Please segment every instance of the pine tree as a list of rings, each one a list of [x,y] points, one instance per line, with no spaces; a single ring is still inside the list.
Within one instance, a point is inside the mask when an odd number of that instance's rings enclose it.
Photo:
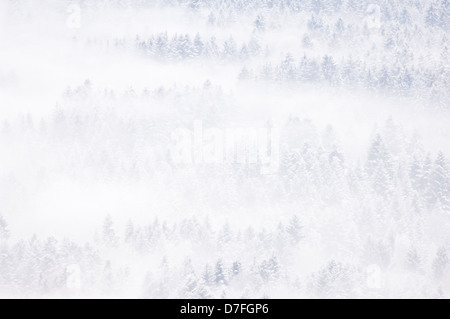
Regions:
[[[182,58],[180,50],[180,42],[181,42],[178,35],[176,33],[171,39],[168,46],[168,54],[163,58],[168,58],[171,60],[177,60]]]
[[[214,37],[212,37],[208,42],[205,47],[205,51],[207,56],[211,58],[215,58],[219,57],[219,54],[220,50],[216,42],[216,38]]]
[[[377,135],[373,143],[369,152],[367,167],[368,174],[371,177],[374,189],[380,194],[385,195],[389,193],[392,188],[393,170],[391,158],[380,135]]]
[[[189,7],[190,9],[194,10],[198,10],[200,7],[200,0],[190,0]]]
[[[405,8],[404,8],[400,17],[400,21],[399,19],[400,24],[405,25],[410,25],[412,20],[409,11]]]
[[[433,201],[439,203],[444,210],[450,210],[450,186],[448,165],[444,155],[442,152],[440,152],[435,162],[431,175],[431,187],[432,191]]]
[[[437,10],[433,4],[432,3],[426,12],[425,18],[425,22],[428,27],[433,28],[439,26],[440,22],[440,18],[438,10]]]
[[[280,74],[279,76],[281,80],[288,81],[294,81],[296,78],[296,73],[297,73],[295,65],[293,56],[291,54],[287,54],[285,58],[281,64],[280,69]]]
[[[423,192],[425,188],[424,181],[423,163],[416,157],[414,157],[413,161],[410,168],[409,173],[410,178],[413,189],[419,192]]]
[[[445,30],[449,30],[450,28],[450,0],[441,0],[440,10],[441,14],[440,19],[440,23],[442,27]]]
[[[223,227],[218,236],[218,243],[219,247],[222,247],[227,245],[230,244],[233,238],[233,234],[231,228],[227,222]]]
[[[222,260],[219,259],[216,264],[215,269],[214,282],[215,280],[216,285],[226,285],[227,283],[226,273],[223,265]]]
[[[320,76],[321,72],[319,63],[316,60],[307,58],[308,57],[304,56],[301,62],[299,76],[300,80],[306,83],[314,83],[320,80]]]
[[[199,33],[197,33],[194,40],[193,49],[193,56],[195,57],[199,57],[203,55],[204,45]]]
[[[155,44],[155,52],[157,56],[162,57],[166,56],[168,54],[169,50],[168,38],[167,33],[164,33],[157,36]]]
[[[258,15],[254,23],[254,26],[256,30],[260,31],[264,31],[265,29],[265,20],[263,16],[262,15]]]
[[[192,43],[189,36],[187,34],[183,36],[180,36],[178,43],[178,56],[182,59],[187,59],[193,57],[194,53],[192,47]]]
[[[302,227],[299,220],[298,216],[293,216],[290,221],[288,226],[286,227],[286,231],[289,237],[290,242],[295,245],[299,243],[303,237],[302,232]]]
[[[424,196],[428,204],[433,205],[435,202],[435,195],[433,190],[431,181],[432,175],[433,163],[431,158],[429,154],[427,154],[423,166],[423,170],[422,177],[423,179],[422,184],[424,187]]]
[[[113,226],[113,222],[111,216],[107,215],[104,221],[103,226],[103,233],[102,231],[103,239],[103,243],[108,246],[112,247],[116,247],[118,243],[118,238],[115,233]]]
[[[382,135],[377,134],[373,142],[369,151],[368,160],[368,170],[369,174],[373,174],[378,167],[380,166],[380,163],[384,165],[388,163],[389,159],[389,155],[387,151],[383,140],[381,136]]]
[[[312,32],[321,30],[323,27],[323,22],[318,18],[316,18],[313,14],[308,22],[308,27],[311,32],[312,30]]]
[[[339,18],[335,25],[334,29],[335,29],[336,34],[341,35],[344,33],[345,29],[345,24],[343,20],[341,19],[343,18]]]
[[[323,75],[326,81],[332,84],[336,83],[337,79],[337,68],[335,63],[332,57],[327,55],[328,56],[324,56],[322,64],[322,69]]]
[[[313,44],[310,37],[308,37],[310,36],[306,34],[303,36],[302,43],[303,48],[308,49],[313,47]]]
[[[236,57],[237,55],[237,46],[235,41],[231,36],[229,39],[224,42],[224,45],[223,56],[228,59],[232,59]]]
[[[213,26],[216,24],[216,18],[214,14],[212,13],[214,12],[211,12],[208,17],[208,25]]]
[[[198,298],[198,294],[202,292],[202,287],[200,287],[200,283],[199,279],[196,274],[194,269],[190,258],[189,258],[185,260],[184,269],[183,275],[184,279],[183,296],[184,294],[185,298],[190,299]]]
[[[233,263],[231,272],[232,276],[237,276],[241,273],[242,269],[242,266],[240,262],[236,261],[234,262]]]
[[[7,222],[5,220],[2,216],[1,214],[0,216],[0,243],[5,242],[7,241],[10,235],[8,228]]]
[[[256,56],[260,55],[262,50],[257,38],[258,37],[253,36],[252,37],[248,43],[248,48],[249,52],[252,56]]]
[[[351,289],[351,283],[352,273],[345,267],[342,264],[332,260],[320,271],[316,274],[313,275],[311,285],[313,289],[317,292],[320,297],[333,298],[342,298],[347,297],[348,293]]]
[[[443,247],[442,247],[438,249],[436,256],[433,262],[432,266],[434,273],[436,279],[440,280],[447,273],[446,271],[448,267],[449,262],[449,258],[447,252],[447,250]]]
[[[249,56],[249,54],[248,49],[246,44],[243,44],[243,45],[240,51],[240,59],[245,60],[247,60]]]
[[[271,281],[276,279],[278,275],[280,268],[280,266],[276,257],[274,256],[268,260],[265,260],[261,263],[260,268],[260,275],[265,282]]]
[[[348,0],[347,5],[348,9],[349,9],[352,11],[357,13],[358,14],[364,14],[367,8],[367,2],[364,0]]]
[[[250,78],[250,73],[248,69],[244,66],[244,67],[241,71],[239,75],[239,80],[246,81],[244,80],[249,80]]]
[[[421,258],[416,248],[415,247],[411,247],[408,252],[407,257],[407,265],[411,271],[416,271],[420,270],[421,264]]]
[[[125,234],[125,242],[129,244],[132,242],[134,235],[134,225],[130,219],[126,227]]]
[[[215,281],[214,275],[212,271],[210,266],[208,265],[206,265],[202,275],[202,280],[204,281],[205,285],[213,285]]]

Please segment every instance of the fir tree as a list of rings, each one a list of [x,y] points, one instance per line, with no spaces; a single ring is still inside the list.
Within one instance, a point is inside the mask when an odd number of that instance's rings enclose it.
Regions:
[[[440,17],[438,11],[432,3],[426,12],[425,21],[426,25],[431,28],[433,28],[439,26],[440,22]]]
[[[113,222],[111,216],[107,215],[104,221],[103,226],[103,233],[102,231],[103,239],[103,243],[108,246],[112,247],[116,247],[118,243],[118,238],[115,233],[113,226]]]
[[[214,280],[216,284],[221,286],[227,284],[227,281],[226,274],[222,260],[219,259],[216,264],[215,269]]]
[[[302,231],[302,226],[300,225],[300,221],[298,217],[297,216],[293,216],[289,222],[288,226],[286,227],[286,231],[289,237],[290,242],[295,245],[299,243],[301,240],[303,236]]]
[[[5,242],[7,241],[10,235],[8,228],[8,226],[4,218],[0,214],[0,243]]]

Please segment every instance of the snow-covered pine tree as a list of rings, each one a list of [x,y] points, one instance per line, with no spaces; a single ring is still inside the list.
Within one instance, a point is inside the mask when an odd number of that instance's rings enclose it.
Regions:
[[[280,68],[280,73],[278,76],[280,80],[287,81],[295,81],[297,77],[297,72],[293,56],[291,54],[287,54],[285,58],[282,62]]]
[[[327,55],[323,57],[322,66],[322,70],[323,76],[325,80],[326,81],[331,84],[337,84],[338,80],[338,74],[337,67],[332,56]]]
[[[447,274],[447,271],[449,263],[449,259],[447,249],[444,247],[440,247],[437,252],[434,260],[432,266],[435,278],[438,280],[442,280],[442,277]]]
[[[6,243],[10,235],[9,228],[8,230],[8,225],[6,221],[2,216],[0,213],[0,244],[2,243]]]
[[[301,225],[298,216],[293,216],[290,220],[288,226],[286,227],[286,231],[288,235],[289,241],[290,239],[291,244],[295,245],[299,243],[303,237],[302,230],[303,227]]]
[[[237,56],[237,45],[233,37],[231,37],[225,41],[223,47],[223,57],[230,60],[235,59]]]
[[[102,235],[103,243],[107,246],[112,247],[116,247],[118,244],[119,240],[115,232],[113,223],[111,215],[107,215],[104,220],[103,224]]]
[[[440,24],[441,18],[438,10],[434,4],[431,4],[428,8],[425,14],[425,24],[430,28],[434,28],[439,26]]]
[[[264,16],[260,15],[259,14],[254,22],[254,26],[256,30],[262,32],[263,30],[264,32],[266,28]]]
[[[194,39],[193,48],[193,56],[195,57],[199,57],[203,55],[204,45],[199,33],[197,33]]]
[[[448,165],[447,161],[443,153],[441,151],[437,157],[432,170],[431,177],[430,185],[434,202],[439,204],[441,208],[447,211],[450,210],[450,185]]]
[[[369,152],[367,164],[367,170],[368,174],[372,180],[373,186],[376,192],[377,192],[381,195],[387,195],[393,187],[393,170],[392,159],[384,144],[383,140],[379,134],[378,134],[372,144]]]
[[[221,286],[227,285],[227,281],[226,272],[223,263],[221,259],[219,259],[216,264],[215,266],[214,281],[216,285]]]

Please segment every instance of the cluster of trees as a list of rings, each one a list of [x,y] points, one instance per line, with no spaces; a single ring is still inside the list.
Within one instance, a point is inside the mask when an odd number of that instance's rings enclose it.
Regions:
[[[318,84],[327,83],[337,86],[342,85],[365,88],[402,95],[411,95],[424,101],[428,101],[441,108],[447,107],[449,102],[450,70],[448,66],[450,62],[448,34],[450,17],[449,0],[414,2],[406,6],[398,2],[374,1],[369,5],[364,1],[354,0],[343,1],[338,0],[286,1],[282,0],[260,1],[180,1],[120,1],[121,6],[139,7],[148,5],[175,6],[190,9],[210,26],[214,25],[220,28],[228,16],[249,10],[244,19],[228,19],[237,26],[244,20],[255,29],[247,43],[240,43],[232,36],[220,41],[214,36],[205,37],[199,33],[170,35],[166,32],[153,35],[149,38],[142,38],[138,35],[135,39],[117,38],[110,41],[117,47],[137,48],[138,52],[153,58],[166,61],[211,60],[224,60],[253,66],[249,69],[245,65],[237,76],[243,79],[266,79]],[[290,38],[290,53],[278,64],[274,63],[275,54],[279,54],[280,50],[271,36],[266,36],[265,31],[283,33],[284,28],[291,30],[294,26],[299,34]],[[252,58],[266,59],[259,67],[255,67]],[[210,10],[208,18],[201,9]],[[264,10],[266,6],[270,16]],[[86,7],[92,7],[85,2]]]
[[[100,258],[98,251],[89,244],[82,246],[76,244],[66,239],[59,241],[54,238],[40,239],[34,235],[31,239],[12,243],[4,238],[0,238],[0,296],[17,297],[55,296],[70,293],[70,281],[73,280],[76,287],[81,279],[77,270],[82,269],[84,287],[91,287],[95,285],[97,289],[103,284],[103,289],[107,289],[107,263]],[[0,230],[4,230],[7,225],[2,218]],[[71,268],[75,264],[75,272],[71,274]]]
[[[168,157],[172,131],[180,127],[188,127],[199,118],[214,127],[232,127],[255,122],[262,116],[243,109],[235,95],[224,93],[208,81],[200,88],[160,88],[138,92],[132,88],[120,93],[111,89],[98,90],[87,80],[83,85],[67,89],[61,102],[50,117],[37,118],[29,115],[1,123],[0,142],[7,150],[1,155],[6,164],[0,168],[0,208],[9,217],[18,211],[17,199],[26,202],[38,188],[55,179],[65,181],[81,180],[83,184],[116,182],[121,185],[138,185],[156,194],[163,211],[149,211],[148,221],[162,215],[183,216],[181,220],[165,220],[166,216],[149,224],[115,225],[110,215],[87,245],[64,239],[34,237],[14,241],[6,220],[0,216],[0,296],[62,296],[122,296],[206,298],[211,297],[326,297],[397,296],[428,297],[441,294],[448,297],[450,286],[449,258],[450,164],[444,152],[431,154],[414,138],[407,138],[391,120],[367,144],[357,164],[347,158],[332,127],[320,131],[313,123],[293,117],[286,120],[281,128],[279,172],[264,176],[256,164],[174,165]],[[301,59],[288,54],[277,66],[266,63],[252,69],[243,68],[239,78],[294,83],[358,87],[423,98],[448,108],[450,81],[448,43],[449,0],[408,1],[409,8],[399,1],[374,0],[380,11],[367,12],[367,2],[362,0],[124,0],[102,2],[120,7],[173,6],[185,8],[195,17],[207,18],[209,26],[221,26],[241,12],[254,27],[253,39],[239,46],[232,37],[221,44],[213,37],[161,33],[144,40],[115,39],[117,47],[136,46],[141,53],[164,61],[222,59],[248,64],[251,57],[273,58],[266,46],[273,52],[280,52],[268,31],[284,32],[284,22],[298,21],[301,31],[289,46],[306,53]],[[379,290],[368,289],[366,270],[372,263],[387,277]],[[207,222],[219,217],[249,223],[237,225],[226,223],[216,227]],[[80,3],[84,10],[103,4],[99,1],[85,0]],[[66,14],[66,3],[52,0]],[[363,19],[374,14],[375,27]],[[400,281],[399,273],[407,273],[406,283]],[[9,0],[17,6],[26,0]],[[333,53],[321,52],[320,48],[332,49]],[[198,216],[209,216],[200,222]]]
[[[183,8],[194,11],[208,10],[215,13],[241,15],[247,15],[250,13],[270,11],[272,14],[281,13],[296,13],[311,12],[325,16],[329,16],[339,14],[350,14],[358,16],[362,16],[367,15],[371,5],[377,5],[381,7],[380,14],[384,20],[390,20],[398,17],[403,16],[410,11],[418,11],[423,19],[429,27],[433,27],[448,28],[450,5],[448,0],[439,0],[415,1],[406,4],[398,1],[374,0],[369,3],[363,0],[308,0],[304,1],[282,0],[241,0],[237,1],[233,0],[180,0],[116,0],[108,1],[84,0],[82,3],[83,8],[101,9],[114,7],[125,8],[176,7]],[[23,0],[8,0],[13,3],[18,3],[23,2]]]
[[[57,106],[51,118],[37,121],[31,116],[25,116],[14,122],[4,122],[0,131],[0,140],[6,143],[14,143],[19,150],[31,137],[36,145],[44,149],[52,145],[57,146],[51,155],[59,163],[55,166],[53,161],[42,162],[38,165],[30,163],[29,168],[35,167],[36,175],[53,170],[76,177],[81,172],[98,174],[107,179],[130,178],[150,182],[158,174],[168,175],[163,180],[174,189],[182,190],[185,174],[177,174],[186,168],[172,165],[168,156],[172,132],[179,127],[191,126],[197,114],[202,114],[206,121],[221,122],[234,111],[228,107],[233,103],[232,99],[207,85],[200,89],[185,89],[181,99],[179,89],[144,91],[140,94],[131,89],[120,95],[109,90],[95,92],[88,82],[78,88],[66,90],[65,107]],[[443,153],[432,156],[425,151],[418,141],[404,137],[397,127],[390,121],[386,124],[385,133],[379,134],[367,148],[370,152],[362,167],[349,167],[346,163],[345,155],[339,148],[332,127],[321,133],[309,122],[290,118],[281,128],[281,166],[273,188],[267,189],[264,175],[260,175],[258,165],[224,164],[213,166],[195,165],[192,170],[204,192],[211,195],[199,198],[226,203],[243,203],[250,193],[259,200],[284,197],[322,203],[352,197],[358,203],[367,193],[382,198],[386,196],[403,196],[397,192],[400,188],[409,195],[398,200],[405,201],[411,210],[449,209],[449,174],[448,161]],[[161,111],[171,106],[182,118],[169,120]],[[214,196],[214,192],[224,183],[224,176],[229,189],[226,196]],[[127,104],[126,119],[122,115],[120,108]],[[95,147],[81,148],[76,145],[95,145]],[[29,159],[36,157],[31,153]],[[77,107],[81,103],[86,107]]]
[[[290,118],[281,130],[281,165],[278,174],[268,176],[252,173],[252,166],[183,168],[171,166],[163,155],[174,124],[155,117],[143,117],[136,109],[141,101],[164,101],[178,95],[177,89],[137,93],[130,89],[121,96],[107,91],[96,91],[89,82],[67,91],[65,103],[85,104],[85,108],[57,108],[52,118],[37,125],[31,116],[7,124],[1,132],[0,139],[14,143],[18,147],[33,137],[34,146],[27,158],[34,159],[40,156],[31,152],[57,144],[58,153],[50,154],[52,161],[39,161],[34,175],[32,162],[28,168],[28,178],[50,179],[44,172],[48,171],[72,178],[83,178],[87,167],[105,174],[97,177],[109,180],[125,172],[127,182],[132,175],[145,184],[160,183],[157,187],[171,189],[171,198],[189,211],[202,207],[211,212],[217,210],[217,205],[226,209],[247,209],[261,215],[261,204],[273,212],[283,212],[271,229],[240,228],[226,224],[218,228],[194,218],[176,222],[156,221],[148,225],[127,224],[116,227],[109,216],[90,244],[81,246],[67,240],[59,241],[53,238],[42,240],[38,238],[12,243],[6,221],[0,218],[0,291],[14,291],[18,294],[38,294],[65,293],[94,294],[121,293],[132,282],[141,288],[134,294],[150,297],[277,297],[272,288],[282,285],[293,296],[355,296],[365,289],[364,265],[375,263],[387,272],[392,267],[413,272],[417,280],[426,280],[434,284],[429,288],[437,292],[439,286],[446,287],[448,279],[448,245],[434,239],[422,227],[437,220],[446,226],[445,216],[450,212],[450,174],[448,161],[443,153],[432,156],[414,139],[405,138],[398,127],[390,120],[367,147],[367,154],[358,166],[349,163],[331,126],[321,133],[311,122]],[[302,268],[305,247],[314,247],[328,256],[327,249],[333,250],[334,260],[323,259],[319,270],[298,273],[292,269]],[[132,264],[124,265],[113,257],[132,253],[145,265],[150,260],[160,260],[160,266],[136,274]],[[187,100],[210,93],[211,87],[185,91]],[[126,120],[114,111],[114,103],[122,104],[129,101]],[[183,262],[165,255],[173,249],[180,250],[186,251]],[[345,257],[350,252],[357,262],[348,264]],[[73,289],[70,283],[81,282],[84,290]],[[446,230],[436,230],[433,236],[446,237]],[[187,179],[195,192],[185,188]],[[221,112],[215,112],[215,121],[220,120]],[[88,144],[93,146],[84,149],[76,146]],[[291,217],[293,213],[302,219]]]
[[[382,133],[376,135],[368,149],[368,155],[363,165],[352,168],[345,164],[345,155],[335,146],[322,147],[309,141],[303,144],[296,142],[301,139],[300,135],[294,145],[289,145],[284,152],[283,164],[280,176],[289,187],[289,193],[298,199],[303,194],[312,201],[325,202],[332,204],[347,199],[351,196],[355,203],[365,197],[364,193],[371,193],[372,198],[378,197],[382,200],[389,199],[386,203],[395,205],[395,197],[407,195],[408,208],[405,213],[415,211],[423,212],[437,210],[449,211],[450,197],[450,180],[449,163],[444,153],[440,152],[434,157],[424,151],[423,147],[415,137],[408,141],[390,119],[386,124]],[[324,135],[324,141],[318,145],[326,145],[326,140],[333,139],[333,128],[328,128]],[[293,130],[289,125],[286,129],[292,139]],[[315,185],[323,189],[319,191],[310,185]],[[393,206],[389,211],[396,211]]]
[[[227,223],[218,231],[214,231],[207,219],[202,224],[195,218],[184,220],[179,224],[170,225],[155,220],[153,224],[144,227],[135,225],[131,221],[127,224],[123,241],[133,250],[140,252],[151,252],[157,250],[164,250],[164,246],[185,241],[192,242],[196,247],[204,250],[213,246],[215,251],[220,252],[231,250],[239,250],[243,248],[239,246],[242,240],[254,248],[263,254],[265,247],[275,247],[277,251],[282,252],[284,248],[295,246],[299,243],[302,237],[302,227],[298,217],[294,216],[290,220],[287,225],[280,223],[275,231],[264,230],[257,232],[250,226],[243,231],[238,230],[236,233]],[[106,245],[115,247],[119,243],[119,238],[113,230],[111,219],[108,217],[105,221],[102,234],[103,240]]]
[[[450,100],[448,89],[450,85],[449,53],[447,31],[448,1],[443,1],[437,4],[431,4],[424,21],[416,21],[416,15],[420,8],[409,9],[405,8],[390,12],[388,4],[383,4],[377,27],[371,26],[366,22],[359,25],[354,23],[354,15],[325,19],[321,10],[311,9],[311,16],[307,19],[303,35],[298,37],[292,45],[297,48],[295,54],[302,54],[303,58],[294,58],[294,54],[287,54],[281,63],[275,65],[271,62],[266,62],[259,67],[251,69],[244,66],[238,77],[242,79],[265,79],[287,81],[296,81],[309,84],[328,83],[335,86],[344,85],[354,87],[359,87],[401,95],[409,95],[432,103],[440,108],[447,106]],[[277,50],[268,39],[257,40],[258,32],[267,30],[268,26],[263,15],[258,15],[253,22],[256,31],[248,42],[238,46],[232,36],[219,46],[214,37],[204,39],[198,34],[194,37],[187,35],[175,35],[171,38],[165,33],[156,35],[145,41],[137,39],[136,46],[147,55],[161,59],[174,60],[182,60],[200,58],[219,58],[231,61],[251,63],[250,58],[263,56],[272,60],[271,52]],[[329,53],[318,57],[316,48],[328,47]],[[322,6],[321,0],[313,5]]]
[[[325,84],[333,86],[345,86],[361,88],[403,96],[408,96],[427,101],[440,108],[448,108],[450,97],[447,89],[450,85],[450,69],[442,62],[436,68],[420,67],[410,67],[403,64],[393,64],[369,65],[362,60],[356,60],[350,57],[337,62],[332,56],[326,55],[321,58],[304,56],[297,61],[292,55],[287,55],[280,64],[274,66],[267,64],[255,70],[244,67],[241,71],[239,77],[242,81],[252,79],[302,83],[307,84]]]
[[[238,46],[232,36],[221,45],[217,43],[216,37],[212,37],[206,40],[202,39],[198,33],[192,40],[189,34],[181,35],[175,34],[170,40],[166,32],[152,37],[145,41],[136,40],[138,48],[147,55],[152,57],[173,60],[180,60],[202,58],[217,58],[229,60],[237,59],[244,60],[261,54],[262,49],[255,36],[247,43]]]
[[[122,236],[117,235],[111,217],[106,217],[99,236],[89,243],[81,245],[66,239],[59,241],[52,237],[41,240],[36,235],[29,239],[13,243],[8,240],[8,225],[0,215],[0,295],[7,293],[11,296],[74,296],[83,295],[94,296],[99,295],[120,296],[122,289],[129,289],[128,284],[136,281],[139,287],[132,293],[142,297],[172,297],[199,298],[224,297],[230,284],[244,281],[253,289],[253,284],[260,288],[279,279],[281,265],[275,254],[270,256],[263,249],[269,244],[276,244],[280,255],[297,246],[302,235],[302,230],[297,217],[293,217],[285,227],[281,222],[276,231],[257,231],[250,227],[243,232],[234,233],[228,224],[218,231],[214,230],[206,219],[202,225],[195,218],[183,220],[179,225],[156,221],[148,226],[135,227],[130,220]],[[245,261],[251,260],[248,265],[239,260],[238,254],[233,254],[238,259],[229,261],[218,257],[214,263],[205,263],[211,256],[194,254],[201,248],[201,254],[206,253],[206,248],[218,254],[228,255],[229,251],[238,247],[244,241],[260,252],[254,255],[255,260],[245,256]],[[165,253],[168,247],[185,246],[188,242],[193,247],[194,257],[199,260],[195,265],[188,254],[181,264],[171,263]],[[147,270],[136,274],[129,271],[133,265],[114,261],[114,254],[128,254],[136,250],[139,261]],[[145,267],[153,258],[159,258],[160,264],[155,267]],[[200,263],[201,272],[196,271]],[[251,293],[261,293],[256,290]]]
[[[408,246],[404,252],[401,239],[393,237],[377,239],[368,235],[361,248],[352,252],[359,262],[353,264],[330,259],[315,271],[299,272],[304,266],[304,248],[310,248],[318,238],[310,238],[314,233],[302,227],[298,217],[293,216],[287,224],[281,223],[273,230],[248,228],[244,229],[234,228],[226,224],[221,228],[213,228],[207,219],[200,223],[196,218],[184,219],[179,224],[155,220],[152,224],[136,226],[130,221],[124,228],[123,233],[117,231],[110,216],[105,217],[103,226],[91,242],[81,245],[71,241],[52,238],[41,239],[35,236],[26,241],[10,242],[7,222],[0,215],[0,295],[28,297],[71,296],[132,296],[152,298],[257,298],[309,296],[335,298],[386,295],[394,297],[398,294],[420,297],[422,291],[402,291],[385,281],[378,291],[367,285],[367,273],[364,267],[373,263],[382,271],[396,269],[410,272],[409,279],[416,283],[428,282],[427,295],[444,296],[449,284],[449,246],[440,246],[434,251],[425,251],[419,246]],[[327,239],[340,242],[345,235],[339,230]],[[171,255],[171,251],[183,249],[183,256]],[[130,256],[129,260],[117,259],[118,256]],[[322,250],[313,252],[318,259]]]

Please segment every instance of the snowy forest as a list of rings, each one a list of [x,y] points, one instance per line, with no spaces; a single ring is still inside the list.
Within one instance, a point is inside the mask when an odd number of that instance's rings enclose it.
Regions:
[[[450,286],[450,10],[450,0],[78,0],[4,0],[0,6],[0,298],[450,298]],[[279,136],[268,149],[272,156],[278,155],[276,172],[266,173],[260,160],[204,162],[177,162],[173,157],[176,130],[194,131],[199,120],[204,126],[224,131],[237,128],[278,130]]]

